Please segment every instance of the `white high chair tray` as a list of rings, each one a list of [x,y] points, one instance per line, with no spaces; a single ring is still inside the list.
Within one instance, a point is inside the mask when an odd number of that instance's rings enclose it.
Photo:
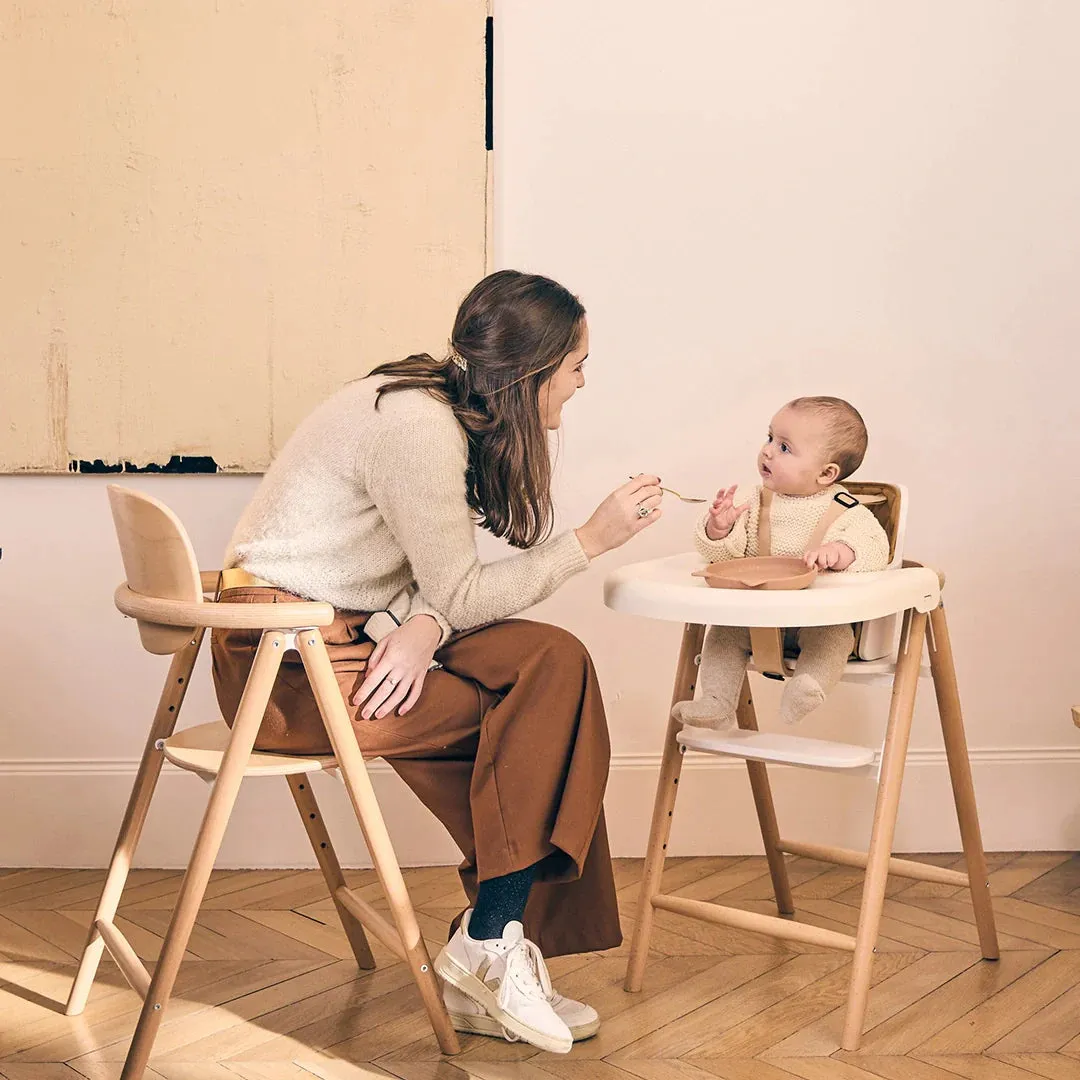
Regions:
[[[731,590],[710,588],[702,578],[692,578],[692,571],[702,568],[706,563],[696,552],[631,564],[614,571],[605,579],[604,604],[616,611],[651,618],[697,624],[745,627],[800,627],[837,625],[871,620],[913,608],[924,613],[934,610],[941,600],[938,573],[922,566],[863,573],[820,573],[809,588],[796,591]]]

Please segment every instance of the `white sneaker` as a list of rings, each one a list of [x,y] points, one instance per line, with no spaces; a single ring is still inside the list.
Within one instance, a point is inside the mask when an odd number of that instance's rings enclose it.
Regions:
[[[482,1007],[451,984],[443,982],[443,999],[454,1027],[458,1032],[504,1038],[505,1034],[502,1025],[487,1014]],[[556,1013],[569,1028],[574,1042],[586,1040],[596,1035],[600,1026],[600,1019],[595,1009],[584,1003],[564,996],[557,991],[553,991],[549,1001]]]
[[[538,947],[526,939],[521,922],[513,921],[505,925],[501,939],[475,940],[467,934],[471,910],[464,916],[460,927],[434,961],[435,970],[444,980],[478,1005],[510,1041],[523,1040],[541,1049],[565,1054],[572,1048],[573,1038],[570,1028],[555,1010],[551,1000],[554,994],[543,957]]]

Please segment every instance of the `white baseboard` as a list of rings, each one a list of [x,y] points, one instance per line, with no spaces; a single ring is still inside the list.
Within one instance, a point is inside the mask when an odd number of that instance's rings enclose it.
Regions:
[[[135,760],[0,760],[0,866],[100,867],[107,865],[137,764]],[[986,850],[1076,850],[1080,846],[1080,747],[974,749],[971,758]],[[669,855],[748,854],[763,850],[743,765],[736,760],[689,754],[685,760]],[[875,788],[871,780],[777,767],[770,772],[781,832],[785,837],[866,849]],[[217,863],[222,867],[308,867],[316,865],[283,781],[263,778],[244,785]],[[943,751],[913,749],[909,754],[895,845],[897,851],[953,851],[961,848]],[[166,765],[135,861],[138,866],[171,868],[185,866],[209,789],[197,779]],[[382,761],[371,766],[374,783],[402,865],[456,864],[460,857],[448,835]],[[606,800],[612,851],[615,856],[641,856],[646,842],[659,762],[658,754],[615,755]],[[329,776],[317,778],[315,786],[343,865],[370,865],[340,781]]]

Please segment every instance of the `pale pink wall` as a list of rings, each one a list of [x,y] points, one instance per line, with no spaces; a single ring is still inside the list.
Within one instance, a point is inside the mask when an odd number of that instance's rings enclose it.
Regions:
[[[501,0],[498,12],[498,263],[549,271],[583,294],[593,323],[587,390],[567,408],[560,472],[561,512],[576,524],[629,472],[655,467],[675,486],[703,494],[721,480],[746,476],[762,429],[776,403],[802,391],[848,394],[865,412],[873,439],[864,475],[903,480],[912,489],[909,552],[943,567],[987,844],[996,848],[1080,845],[1080,746],[1067,709],[1078,699],[1079,518],[1076,354],[1080,340],[1080,226],[1075,194],[1080,188],[1080,7],[1068,2],[686,3],[664,15],[654,3]],[[108,606],[119,567],[101,483],[93,478],[0,478],[0,687],[0,860],[100,862],[107,853],[164,664],[137,651],[135,630]],[[602,577],[618,563],[686,548],[693,511],[677,508],[633,546],[603,559],[540,609],[584,638],[601,669],[615,752],[609,802],[615,852],[639,853],[644,842],[678,628],[614,615],[601,607]],[[739,769],[688,767],[672,851],[757,850],[753,813]],[[898,846],[956,848],[930,693],[921,693]],[[807,835],[856,847],[866,836],[868,801],[863,787],[785,773],[776,782],[780,811],[807,817]],[[215,561],[252,482],[214,477],[138,480],[182,513],[205,565]],[[304,838],[276,784],[257,788],[229,841],[232,864],[304,860]],[[873,740],[887,699],[883,691],[844,686],[805,733]],[[391,796],[393,832],[409,861],[453,858],[443,832],[401,795]],[[183,861],[182,829],[160,818],[143,858]],[[169,808],[179,823],[205,799],[201,784],[173,777]],[[204,685],[190,700],[213,709]]]

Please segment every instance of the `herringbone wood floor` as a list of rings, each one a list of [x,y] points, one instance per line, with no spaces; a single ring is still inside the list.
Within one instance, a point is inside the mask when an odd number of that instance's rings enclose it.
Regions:
[[[627,946],[615,952],[554,960],[550,967],[560,989],[594,1003],[603,1018],[601,1033],[565,1057],[540,1053],[525,1045],[467,1036],[461,1057],[441,1059],[406,970],[373,941],[379,968],[359,974],[317,872],[215,872],[147,1076],[159,1080],[399,1077],[403,1080],[630,1080],[957,1080],[1080,1079],[1080,856],[1034,853],[990,856],[1002,953],[1000,963],[981,962],[971,912],[961,889],[891,879],[863,1046],[856,1055],[837,1051],[849,966],[848,954],[779,942],[658,912],[644,991],[632,996],[621,990]],[[118,1077],[140,1002],[107,961],[82,1017],[67,1019],[62,1010],[103,874],[95,871],[19,870],[0,873],[0,1073],[9,1080],[103,1080]],[[663,891],[771,911],[769,878],[762,858],[670,859]],[[850,932],[857,918],[860,872],[794,858],[789,864],[800,918]],[[144,961],[155,959],[180,877],[175,871],[135,871],[117,922]],[[431,950],[436,951],[462,898],[451,868],[407,870],[407,878]],[[641,863],[620,859],[616,868],[626,931],[630,931]],[[349,879],[374,903],[379,893],[370,873],[354,872]],[[956,856],[930,856],[927,861],[958,866]]]

